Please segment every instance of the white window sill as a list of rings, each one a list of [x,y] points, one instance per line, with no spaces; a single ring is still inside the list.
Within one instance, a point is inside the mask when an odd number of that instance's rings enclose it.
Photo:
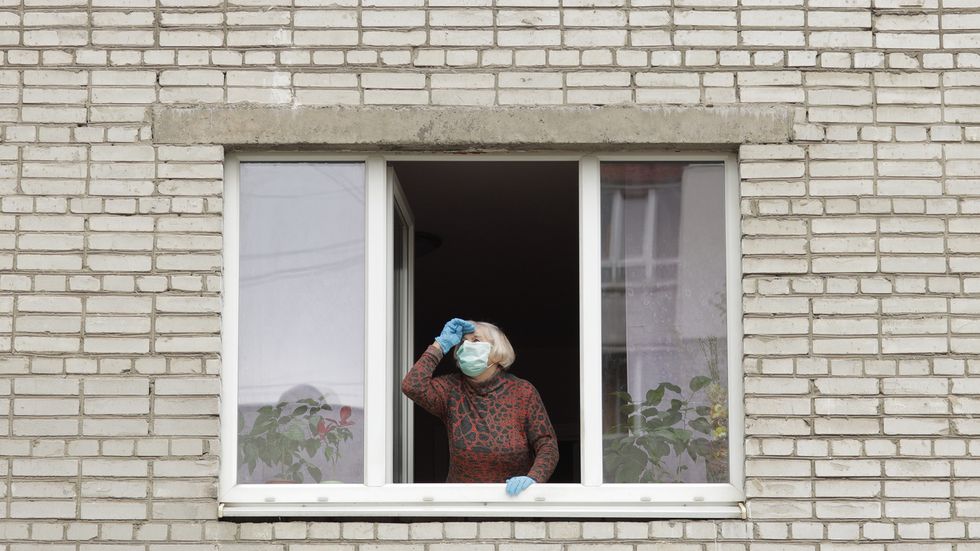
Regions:
[[[221,504],[219,514],[220,518],[277,517],[435,517],[443,518],[460,517],[525,518],[627,518],[650,519],[745,519],[743,508],[738,504],[702,504],[687,506],[682,505],[670,506],[653,504],[645,506],[617,506],[601,505],[589,506],[581,505],[533,503],[488,503],[483,505],[411,503],[399,504],[394,503],[370,505],[360,504],[276,504]]]
[[[223,517],[276,517],[283,516],[364,517],[377,516],[400,517],[477,517],[686,518],[719,519],[744,518],[743,496],[732,484],[623,484],[588,487],[577,484],[545,484],[532,486],[516,497],[507,496],[503,484],[394,484],[375,487],[345,484],[304,485],[300,484],[237,485],[222,496],[218,514]]]

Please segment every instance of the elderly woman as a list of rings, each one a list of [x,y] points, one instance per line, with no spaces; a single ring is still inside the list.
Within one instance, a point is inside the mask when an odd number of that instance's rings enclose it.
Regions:
[[[450,463],[447,482],[464,483],[483,483],[506,482],[507,494],[516,495],[536,482],[546,482],[556,467],[558,455],[555,433],[540,396],[532,384],[507,372],[515,359],[513,348],[502,331],[493,324],[455,318],[447,322],[441,333],[416,362],[402,382],[402,391],[417,404],[443,421],[450,443]],[[455,347],[454,357],[460,372],[433,378],[433,371],[446,353]]]

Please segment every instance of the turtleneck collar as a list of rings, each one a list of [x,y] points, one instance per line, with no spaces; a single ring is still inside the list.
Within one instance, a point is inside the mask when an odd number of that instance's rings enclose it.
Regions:
[[[468,376],[462,375],[462,377],[470,388],[478,395],[484,395],[489,394],[503,385],[506,372],[502,369],[498,368],[496,372],[491,377],[484,381],[478,382]]]

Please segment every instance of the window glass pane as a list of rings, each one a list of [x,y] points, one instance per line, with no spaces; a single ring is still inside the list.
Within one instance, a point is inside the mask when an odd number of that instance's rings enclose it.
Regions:
[[[604,481],[612,483],[665,482],[728,482],[728,412],[724,163],[714,162],[606,162],[601,164],[602,290]]]
[[[362,163],[254,163],[240,164],[239,328],[238,361],[239,426],[238,481],[244,483],[297,482],[301,483],[363,482],[364,225],[364,168]]]

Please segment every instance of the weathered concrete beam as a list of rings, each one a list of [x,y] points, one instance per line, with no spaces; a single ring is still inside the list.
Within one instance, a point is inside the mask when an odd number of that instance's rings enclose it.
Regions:
[[[312,145],[358,149],[450,149],[525,148],[546,149],[595,148],[599,149],[788,142],[792,133],[793,110],[785,106],[724,106],[714,107],[650,106],[469,108],[463,107],[304,107],[232,106],[171,107],[159,106],[154,109],[153,136],[155,143],[170,144],[280,145]]]

